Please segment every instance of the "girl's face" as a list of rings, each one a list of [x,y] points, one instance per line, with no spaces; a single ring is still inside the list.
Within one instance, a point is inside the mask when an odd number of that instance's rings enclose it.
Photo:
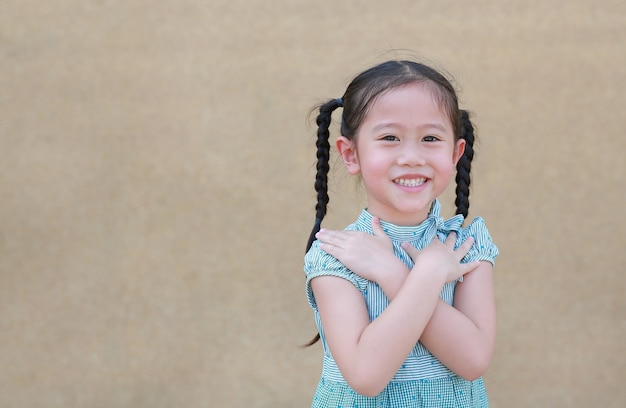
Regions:
[[[337,139],[337,148],[350,174],[361,174],[367,194],[369,212],[385,221],[400,225],[417,225],[427,218],[432,203],[447,187],[455,170],[456,163],[464,151],[465,141],[461,139],[455,142],[452,125],[447,115],[440,108],[428,87],[422,83],[413,83],[393,89],[379,96],[370,109],[352,141],[342,136]]]

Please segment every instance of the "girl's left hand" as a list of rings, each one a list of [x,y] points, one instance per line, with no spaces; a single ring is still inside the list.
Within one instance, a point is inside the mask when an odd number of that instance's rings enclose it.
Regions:
[[[372,222],[373,235],[360,231],[339,231],[322,229],[315,236],[320,242],[320,248],[337,259],[353,272],[365,279],[376,282],[380,282],[380,276],[395,267],[401,261],[394,254],[392,242],[382,228],[378,217],[373,217]]]

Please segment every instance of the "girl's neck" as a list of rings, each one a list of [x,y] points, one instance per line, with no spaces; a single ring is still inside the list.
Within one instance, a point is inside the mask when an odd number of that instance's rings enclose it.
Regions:
[[[374,216],[379,217],[382,221],[399,226],[407,226],[405,227],[417,226],[421,224],[430,216],[434,209],[438,210],[439,206],[438,200],[436,199],[427,207],[427,211],[419,213],[413,213],[409,214],[405,213],[384,214],[380,213],[374,209],[367,208],[367,211]]]

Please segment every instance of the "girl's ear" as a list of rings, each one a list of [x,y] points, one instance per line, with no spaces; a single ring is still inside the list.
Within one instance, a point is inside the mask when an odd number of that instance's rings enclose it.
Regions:
[[[465,150],[466,142],[464,139],[460,139],[455,143],[455,148],[453,154],[453,158],[454,166],[456,166],[461,157],[462,157]]]
[[[337,150],[343,161],[346,166],[348,173],[352,175],[360,174],[360,167],[356,150],[356,146],[353,141],[343,136],[339,136],[336,141],[336,146]]]

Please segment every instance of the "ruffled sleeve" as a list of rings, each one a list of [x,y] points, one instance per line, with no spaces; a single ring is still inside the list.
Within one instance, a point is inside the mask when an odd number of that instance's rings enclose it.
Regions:
[[[462,262],[483,261],[489,261],[492,265],[495,264],[495,260],[499,253],[497,246],[493,242],[489,232],[482,217],[476,217],[469,226],[463,229],[461,235],[463,239],[458,241],[459,245],[467,238],[471,236],[475,239],[474,244],[463,259]]]
[[[318,241],[314,241],[311,248],[304,257],[304,271],[306,275],[306,293],[309,304],[313,309],[317,309],[316,303],[311,285],[311,279],[322,276],[336,276],[348,280],[362,293],[366,292],[368,281],[353,273],[335,258],[320,249]]]

